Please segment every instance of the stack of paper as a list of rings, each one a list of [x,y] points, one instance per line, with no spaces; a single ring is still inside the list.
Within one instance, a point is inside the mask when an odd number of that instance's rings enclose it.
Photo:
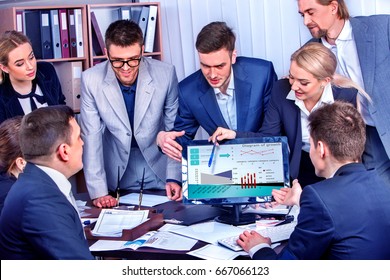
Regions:
[[[121,237],[123,229],[131,229],[145,222],[148,218],[149,210],[135,211],[122,210],[112,209],[102,209],[95,226],[93,230],[92,229],[92,234],[96,236],[100,236]]]

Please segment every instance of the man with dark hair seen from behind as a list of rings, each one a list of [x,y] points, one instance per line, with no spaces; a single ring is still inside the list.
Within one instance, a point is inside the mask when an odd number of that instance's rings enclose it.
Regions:
[[[20,147],[27,164],[8,194],[0,219],[0,259],[23,259],[28,260],[45,259],[93,259],[84,236],[83,228],[68,178],[81,170],[83,166],[82,162],[83,142],[80,136],[80,129],[74,117],[72,109],[64,105],[56,105],[37,109],[23,117],[20,129]]]
[[[173,131],[169,132],[162,131],[158,134],[157,143],[164,153],[176,161],[181,161],[182,152],[189,142],[193,140],[199,127],[203,128],[211,136],[218,127],[229,128],[235,130],[249,131],[256,132],[261,127],[273,84],[277,79],[272,62],[261,59],[236,56],[237,52],[235,48],[235,35],[230,27],[224,22],[212,22],[202,28],[197,37],[196,43],[200,64],[200,69],[179,83],[179,107]],[[180,200],[182,196],[181,187],[167,189],[168,196],[173,200]]]
[[[364,98],[361,99],[361,112],[366,125],[367,140],[363,157],[363,162],[367,169],[376,169],[378,173],[386,182],[390,184],[390,124],[388,120],[390,116],[390,96],[388,92],[390,87],[390,15],[379,15],[350,17],[346,4],[344,0],[298,0],[299,12],[302,16],[306,25],[314,38],[310,41],[321,42],[335,53],[338,61],[338,67],[337,72],[350,78],[361,86],[371,96],[371,103]]]
[[[390,188],[374,170],[366,170],[360,160],[365,144],[365,124],[359,112],[350,104],[340,101],[336,101],[332,104],[326,104],[311,113],[309,117],[310,144],[310,157],[315,169],[316,175],[327,179],[307,186],[302,190],[300,184],[295,180],[291,189],[283,188],[272,192],[273,196],[278,203],[291,206],[296,205],[300,206],[297,224],[284,250],[278,255],[270,248],[271,240],[262,236],[255,231],[245,231],[237,242],[250,254],[253,259],[298,259],[302,260],[313,259],[390,259]]]

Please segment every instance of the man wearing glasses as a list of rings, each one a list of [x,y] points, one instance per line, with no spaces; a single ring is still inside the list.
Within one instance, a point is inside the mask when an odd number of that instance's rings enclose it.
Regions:
[[[85,178],[89,194],[95,206],[100,207],[112,207],[117,205],[117,199],[109,194],[118,189],[139,189],[142,180],[145,189],[150,188],[165,189],[165,184],[174,185],[180,180],[178,171],[177,163],[168,163],[166,155],[161,154],[154,142],[159,131],[172,129],[177,110],[178,82],[174,66],[155,60],[142,57],[144,49],[142,31],[136,23],[126,20],[119,20],[110,24],[105,35],[106,53],[108,60],[97,65],[82,73],[82,85],[80,123],[84,145],[83,161]],[[143,181],[143,172],[145,168],[145,173]]]

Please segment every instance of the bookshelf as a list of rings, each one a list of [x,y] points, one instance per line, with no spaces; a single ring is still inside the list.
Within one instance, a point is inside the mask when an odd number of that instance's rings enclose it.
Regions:
[[[2,33],[8,30],[14,30],[21,31],[29,37],[36,57],[38,61],[43,60],[52,63],[55,68],[61,84],[63,93],[66,98],[66,102],[76,113],[80,111],[81,79],[81,72],[89,67],[87,24],[86,5],[68,5],[66,6],[25,6],[0,9],[0,32]]]
[[[162,42],[160,8],[160,2],[149,2],[147,3],[112,4],[93,4],[87,5],[88,24],[89,60],[91,67],[97,63],[106,59],[104,52],[101,48],[102,44],[104,47],[104,34],[110,23],[119,19],[130,19],[138,23],[145,33],[144,32],[145,42],[145,50],[148,50],[147,45],[149,45],[149,51],[144,51],[144,56],[152,57],[155,59],[162,60]],[[150,22],[149,11],[151,15],[153,10],[157,16],[153,16],[155,23],[154,33],[152,37],[148,36],[148,31],[152,34],[148,29],[148,26]],[[148,11],[146,18],[147,23],[144,30],[142,26],[144,22],[140,21],[143,12],[141,11],[146,7]]]
[[[80,5],[30,6],[9,7],[0,9],[0,32],[2,33],[8,30],[14,30],[21,31],[29,37],[33,45],[34,52],[38,61],[42,60],[53,63],[58,75],[67,103],[77,114],[80,110],[80,97],[81,91],[80,86],[81,72],[106,59],[104,52],[104,33],[110,23],[123,17],[130,18],[138,23],[137,12],[140,18],[142,8],[148,10],[146,21],[149,23],[149,11],[153,14],[154,28],[153,32],[148,32],[147,25],[145,26],[145,34],[148,39],[145,43],[149,46],[144,55],[155,59],[162,60],[162,42],[160,8],[160,2],[149,2],[147,3],[97,4]],[[92,14],[96,15],[94,20],[100,31],[100,53],[96,53],[96,40],[93,36],[96,31],[92,23]],[[68,51],[64,48],[61,34],[63,25],[68,29],[64,32],[68,35]],[[59,30],[60,34],[54,36],[53,25]],[[47,45],[52,47],[51,53],[47,55]],[[61,41],[55,44],[55,40],[59,35]],[[148,37],[148,33],[155,35]],[[43,41],[47,43],[45,48]],[[62,23],[64,18],[66,23]]]
[[[77,9],[81,11],[81,28],[82,26],[81,38],[83,46],[82,47],[82,54],[79,56],[70,57],[72,56],[66,57],[54,58],[54,56],[49,58],[44,58],[41,56],[37,56],[37,60],[43,60],[54,63],[58,62],[75,61],[81,61],[83,65],[83,69],[87,69],[89,65],[88,50],[88,46],[87,42],[88,38],[86,30],[87,22],[86,9],[85,5],[68,5],[66,6],[39,6],[13,7],[2,9],[0,9],[0,32],[2,33],[8,30],[15,30],[22,31],[26,35],[26,27],[32,29],[31,27],[35,28],[35,29],[40,27],[39,22],[32,24],[31,22],[27,22],[29,18],[26,19],[26,14],[37,12],[49,12],[53,10],[59,11],[60,9],[69,10],[73,10]],[[30,38],[32,41],[37,38]],[[34,52],[38,52],[37,51],[34,47]],[[43,24],[46,26],[46,23]]]

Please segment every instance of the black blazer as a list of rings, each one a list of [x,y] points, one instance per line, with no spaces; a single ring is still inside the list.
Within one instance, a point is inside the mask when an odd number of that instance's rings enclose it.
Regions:
[[[53,105],[65,104],[65,97],[62,92],[60,82],[53,66],[53,65],[47,62],[37,62],[37,73],[35,79],[43,94],[46,98],[48,106]],[[11,118],[15,116],[24,115],[24,112],[22,108],[18,99],[14,93],[13,88],[9,79],[6,79],[3,84],[0,85],[0,123],[7,119]]]

